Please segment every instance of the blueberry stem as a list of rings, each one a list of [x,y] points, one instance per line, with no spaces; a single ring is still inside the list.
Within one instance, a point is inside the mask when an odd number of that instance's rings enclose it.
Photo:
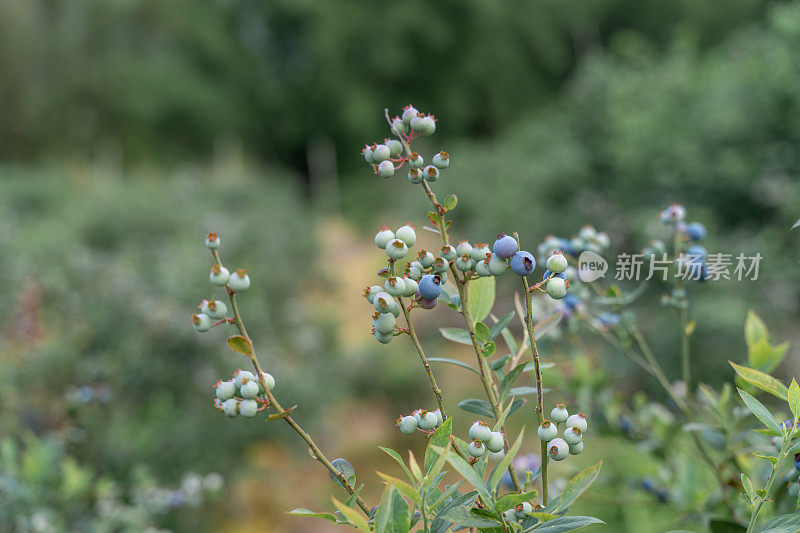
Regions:
[[[252,339],[248,335],[239,311],[234,291],[227,287],[227,291],[233,314],[233,323],[240,333],[248,342],[250,346],[249,356],[254,367],[260,383],[271,405],[281,416],[300,436],[308,445],[313,457],[328,469],[330,473],[336,476],[350,494],[354,496],[356,492],[347,479],[339,470],[334,467],[311,437],[292,417],[289,411],[282,408],[267,385],[253,345]],[[370,509],[360,496],[356,496],[356,502],[365,515],[369,516]],[[222,267],[220,255],[216,249],[212,249],[211,252],[216,263]]]

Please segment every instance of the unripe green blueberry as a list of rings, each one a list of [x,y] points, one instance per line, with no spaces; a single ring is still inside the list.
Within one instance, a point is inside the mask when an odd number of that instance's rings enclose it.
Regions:
[[[438,181],[439,175],[439,169],[432,165],[425,166],[423,173],[424,179],[430,182]]]
[[[505,456],[505,451],[504,449],[497,452],[493,452],[489,449],[489,458],[493,460],[498,461],[502,460]],[[488,450],[488,445],[487,448]]]
[[[400,296],[404,294],[405,284],[403,279],[395,276],[392,276],[387,279],[384,285],[384,290],[388,293],[393,296]]]
[[[440,278],[441,285],[445,285],[446,284],[448,279],[448,275],[447,271],[443,271],[441,272],[437,272],[437,274]]]
[[[421,170],[412,167],[408,174],[408,181],[414,184],[418,184],[425,180]]]
[[[587,429],[587,421],[585,415],[582,413],[578,413],[570,416],[566,421],[566,427],[578,427],[584,433]]]
[[[409,166],[413,169],[421,169],[424,165],[424,160],[422,156],[416,152],[413,152],[409,158]]]
[[[389,147],[384,144],[378,144],[372,147],[372,156],[374,161],[379,164],[387,160],[391,157],[391,152]]]
[[[472,270],[474,263],[472,259],[467,252],[459,257],[455,260],[454,265],[456,269],[462,272]]]
[[[395,233],[395,237],[403,241],[408,247],[412,247],[416,242],[416,234],[414,228],[410,224],[406,224],[398,229]]]
[[[560,461],[567,457],[569,453],[569,446],[563,439],[559,438],[555,438],[547,443],[548,456],[552,459],[556,461]]]
[[[260,393],[260,388],[257,381],[253,380],[247,380],[243,382],[240,388],[240,393],[243,398],[247,399],[251,399],[256,397]]]
[[[418,423],[419,427],[424,430],[430,430],[435,428],[437,424],[438,419],[435,413],[429,411],[425,411],[420,413],[420,417]]]
[[[437,428],[439,426],[443,423],[443,417],[440,409],[437,408],[435,411],[431,411],[436,415],[437,420],[436,424]]]
[[[422,121],[420,127],[418,131],[424,135],[429,136],[434,134],[436,129],[436,123],[435,118],[431,115],[427,115],[422,118]]]
[[[384,144],[389,148],[391,156],[396,156],[400,154],[403,150],[403,145],[399,140],[393,139],[385,139]]]
[[[202,333],[208,331],[211,327],[212,322],[209,316],[205,314],[201,313],[200,314],[196,314],[191,317],[191,322],[195,331]]]
[[[425,270],[433,265],[435,260],[435,256],[431,253],[425,250],[420,250],[418,254],[418,261],[422,266]]]
[[[391,295],[386,292],[380,292],[376,294],[373,300],[373,305],[376,310],[377,311],[382,314],[391,312],[391,310],[395,301]]]
[[[491,432],[491,435],[489,439],[486,443],[487,449],[491,452],[497,453],[503,451],[505,444],[503,434],[500,432]]]
[[[568,262],[564,254],[559,252],[556,252],[547,259],[546,264],[546,268],[555,274],[563,273],[568,267]]]
[[[210,274],[210,280],[213,285],[218,286],[224,286],[228,281],[230,277],[230,272],[223,266],[216,264],[211,267]]]
[[[236,292],[242,292],[247,290],[250,286],[251,282],[250,278],[245,269],[237,269],[230,277],[228,284],[231,289]]]
[[[582,441],[575,444],[573,444],[569,445],[569,453],[573,455],[577,455],[581,453],[582,452],[584,448],[584,444],[583,439]]]
[[[486,448],[483,443],[479,440],[475,440],[468,445],[468,453],[473,457],[479,457],[483,456],[486,452]]]
[[[471,257],[476,263],[485,259],[487,254],[491,254],[492,253],[487,244],[481,243],[477,243],[470,252]]]
[[[386,160],[380,163],[377,168],[377,173],[380,177],[384,178],[388,178],[393,176],[395,170],[394,165],[391,161]]]
[[[506,259],[503,259],[493,253],[490,257],[488,262],[487,267],[490,273],[494,276],[498,276],[503,274],[507,271],[508,263]]]
[[[219,319],[224,318],[227,311],[227,307],[225,303],[219,300],[210,300],[212,301],[203,300],[201,307],[201,313],[207,314],[210,318]]]
[[[577,427],[568,427],[564,432],[563,437],[568,445],[574,445],[583,441],[582,431]]]
[[[269,390],[273,390],[275,388],[276,382],[273,376],[266,372],[262,372],[263,380],[266,386]],[[266,391],[261,387],[259,382],[260,389],[260,393],[265,393]]]
[[[561,404],[558,404],[552,409],[551,414],[551,420],[556,423],[563,423],[569,418],[569,414],[564,403]]]
[[[484,259],[477,262],[475,266],[475,272],[478,276],[483,277],[488,277],[492,275],[489,269],[488,264],[488,260]]]
[[[404,124],[408,126],[413,117],[417,117],[418,111],[413,105],[408,105],[403,108],[403,112],[401,116],[401,119]]]
[[[436,257],[433,264],[433,269],[435,272],[442,273],[447,271],[449,267],[449,262],[441,257]]]
[[[245,399],[240,403],[239,408],[239,413],[244,417],[250,418],[255,417],[258,411],[258,403],[253,399]]]
[[[395,117],[392,121],[392,126],[397,133],[400,134],[407,132],[407,126],[400,117]]]
[[[407,255],[408,251],[408,246],[401,240],[397,238],[388,243],[385,249],[387,256],[391,259],[401,259]]]
[[[395,234],[386,226],[381,226],[375,236],[374,240],[377,247],[384,250],[389,243],[395,238]]]
[[[227,417],[231,418],[235,418],[239,413],[239,401],[235,399],[231,398],[223,402],[222,407],[222,411]]]
[[[213,233],[209,233],[205,241],[206,247],[212,250],[218,249],[221,245],[221,240],[220,236],[216,233],[212,232]]]
[[[441,256],[448,261],[452,261],[455,260],[458,254],[457,253],[456,248],[451,245],[443,245],[440,252]]]
[[[449,154],[441,150],[438,154],[434,155],[431,162],[435,166],[440,169],[447,169],[450,163],[449,158]]]
[[[389,334],[393,332],[396,324],[396,318],[390,313],[385,313],[383,314],[379,314],[374,320],[374,327],[376,332],[383,334]]]
[[[376,164],[376,163],[373,156],[373,149],[370,145],[366,145],[364,149],[362,150],[362,154],[366,162],[370,164]]]
[[[479,440],[483,442],[487,442],[490,440],[492,431],[490,427],[483,421],[475,421],[471,426],[469,430],[469,438],[472,440]]]
[[[386,344],[390,343],[393,339],[394,337],[393,333],[389,333],[387,334],[381,333],[376,330],[374,333],[374,337],[382,344]]]
[[[400,429],[401,433],[408,435],[412,434],[416,431],[418,423],[416,418],[413,416],[405,416],[400,418],[397,424]]]
[[[558,432],[556,424],[555,424],[548,420],[544,420],[540,425],[538,429],[538,435],[541,440],[545,441],[549,441],[555,438]]]
[[[423,274],[423,270],[421,265],[417,262],[412,262],[407,266],[406,271],[406,276],[411,279],[417,282],[419,281]]]
[[[517,505],[514,509],[519,520],[524,520],[529,514],[533,512],[533,506],[528,502],[522,502]]]
[[[374,285],[365,289],[363,294],[369,303],[373,303],[375,295],[383,291],[383,287],[378,285]]]
[[[397,301],[393,301],[392,304],[391,308],[389,309],[389,313],[391,313],[396,318],[400,316],[401,310],[400,306]]]
[[[237,389],[240,389],[242,385],[246,382],[250,381],[255,380],[255,376],[252,372],[245,370],[240,370],[235,374],[235,378],[234,382]]]
[[[216,388],[216,397],[223,402],[233,397],[236,393],[236,386],[233,380],[226,381],[221,381],[217,383]]]
[[[415,280],[408,277],[403,278],[404,286],[404,290],[402,296],[409,297],[413,296],[417,293],[418,289],[418,285]]]
[[[513,523],[517,523],[518,521],[518,517],[516,511],[512,508],[507,510],[503,512],[503,517],[506,522]]]
[[[464,240],[465,241],[460,241],[456,248],[458,256],[462,256],[465,254],[470,254],[473,248],[469,242]]]
[[[554,277],[547,281],[546,286],[546,291],[549,296],[554,299],[562,299],[567,293],[567,284],[566,280],[558,277]]]
[[[419,112],[409,120],[409,125],[413,131],[421,132],[424,127],[424,122],[425,114]]]

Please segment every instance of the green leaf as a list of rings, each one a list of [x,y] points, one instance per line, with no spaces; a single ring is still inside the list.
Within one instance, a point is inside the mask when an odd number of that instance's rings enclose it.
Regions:
[[[494,413],[490,403],[484,400],[478,399],[467,399],[458,403],[458,407],[465,411],[477,414],[482,416],[494,418]]]
[[[521,363],[508,372],[508,373],[503,379],[500,385],[499,390],[499,394],[500,398],[504,398],[508,390],[515,384],[519,377],[526,368],[527,363]]]
[[[511,354],[507,354],[493,361],[489,364],[491,370],[496,371],[502,368],[506,363],[512,356]]]
[[[341,502],[334,497],[332,500],[334,504],[342,515],[352,524],[361,531],[366,533],[370,533],[370,530],[365,518],[354,509]]]
[[[330,462],[334,468],[341,473],[351,486],[354,486],[356,478],[354,469],[351,463],[345,459],[341,458],[337,458]],[[347,488],[345,486],[339,478],[331,473],[329,473],[329,477],[334,483],[343,488]]]
[[[780,433],[781,429],[777,422],[764,405],[748,393],[740,389],[738,389],[741,398],[753,414],[770,430]]]
[[[795,420],[800,419],[800,387],[794,378],[792,378],[792,381],[788,390],[788,403]]]
[[[494,342],[489,342],[484,345],[483,350],[483,355],[486,359],[487,358],[491,357],[495,352],[496,348],[496,346]]]
[[[525,530],[526,532],[533,531],[540,533],[560,533],[574,530],[594,524],[604,524],[604,522],[594,517],[582,516],[562,516],[548,521],[540,525]]]
[[[434,225],[438,227],[439,225],[439,216],[436,212],[432,211],[428,211],[428,218]]]
[[[429,357],[427,360],[430,362],[439,362],[452,364],[470,370],[476,374],[480,375],[479,371],[470,365],[464,362],[448,358],[440,357]]]
[[[407,533],[410,529],[410,516],[408,506],[399,491],[395,488],[390,486],[384,492],[378,509],[375,515],[375,533]]]
[[[514,412],[524,405],[525,405],[526,401],[525,399],[521,398],[515,398],[509,407],[508,412],[509,410],[508,415],[509,416]]]
[[[760,458],[767,460],[773,464],[777,464],[778,460],[777,457],[765,455],[757,453],[753,453],[754,456]]]
[[[420,482],[423,478],[422,472],[419,466],[413,453],[409,449],[409,467],[413,475],[417,482]]]
[[[468,331],[461,328],[450,327],[448,328],[440,328],[440,332],[442,336],[446,339],[454,342],[468,345],[472,345],[472,341]]]
[[[442,205],[446,211],[452,211],[457,206],[458,200],[457,196],[454,194],[450,194],[446,196]]]
[[[491,276],[487,276],[469,282],[468,289],[468,309],[473,323],[481,321],[488,315],[494,305],[495,295],[495,277]]]
[[[472,510],[465,507],[454,507],[446,512],[443,516],[444,519],[459,525],[469,527],[475,527],[479,528],[488,527],[497,527],[503,525],[498,521],[477,516],[472,511]]]
[[[515,311],[512,311],[506,315],[498,321],[491,326],[489,336],[489,340],[494,340],[508,325],[515,315]]]
[[[758,369],[766,368],[765,367],[772,356],[773,350],[766,338],[762,339],[749,347],[748,352],[748,362],[750,367]]]
[[[530,386],[521,386],[519,387],[514,387],[510,389],[506,393],[504,397],[515,397],[529,395],[534,395],[538,393],[537,388]],[[546,392],[545,388],[542,392]]]
[[[411,472],[406,465],[404,461],[398,452],[388,447],[378,446],[379,448],[395,460],[402,468],[406,474],[409,479],[413,483],[415,483],[415,479]]]
[[[482,343],[486,343],[489,339],[490,331],[487,325],[482,322],[477,322],[475,325],[475,330],[476,338]]]
[[[557,326],[563,317],[563,313],[558,312],[538,322],[534,326],[534,334],[537,340],[541,339],[545,336]]]
[[[749,478],[745,473],[741,473],[741,479],[742,485],[745,491],[746,496],[751,504],[755,499],[755,492],[751,482]]]
[[[749,349],[750,348],[763,339],[769,342],[769,337],[767,327],[763,321],[754,311],[750,310],[748,312],[745,324],[745,339]]]
[[[236,335],[228,338],[228,344],[231,350],[240,353],[244,355],[251,356],[253,352],[252,349],[252,345],[250,341],[244,337],[240,335]]]
[[[502,336],[508,347],[511,352],[516,353],[517,351],[517,343],[514,335],[510,332],[508,328],[506,328],[501,331]]]
[[[786,356],[790,345],[789,342],[784,342],[779,344],[772,347],[772,352],[770,357],[763,369],[764,371],[769,372],[771,371],[781,363]]]
[[[487,503],[493,503],[494,499],[488,490],[481,475],[465,460],[454,452],[448,452],[447,457],[448,462],[474,487]]]
[[[325,519],[335,523],[338,520],[334,514],[326,512],[316,512],[303,508],[298,508],[286,513],[292,515],[299,516],[319,518]]]
[[[498,513],[502,513],[507,510],[514,507],[522,502],[532,500],[538,496],[538,491],[534,490],[533,491],[522,493],[510,493],[503,496],[498,499],[495,504],[495,509]]]
[[[785,401],[788,401],[788,389],[779,381],[773,377],[767,374],[751,368],[745,367],[729,361],[729,362],[739,376],[747,382]]]
[[[421,504],[421,496],[415,487],[414,487],[402,480],[392,476],[383,473],[377,470],[377,475],[389,486],[393,486],[403,494],[418,505]]]
[[[504,472],[508,469],[517,453],[522,443],[524,434],[524,427],[520,432],[516,440],[504,457],[498,464],[491,478],[489,485],[492,491],[496,491],[499,485]]]
[[[432,448],[432,446],[442,448],[446,448],[450,443],[452,431],[452,417],[448,417],[436,430],[431,437],[427,446],[424,458],[424,471],[426,476],[430,473],[431,469],[439,456]]]
[[[795,533],[800,530],[800,513],[795,512],[778,516],[764,524],[759,533]]]
[[[599,463],[584,470],[572,477],[559,498],[557,498],[557,503],[554,507],[554,511],[560,510],[563,511],[567,510],[582,493],[586,491],[598,475],[603,462],[601,460]],[[549,510],[552,505],[552,501],[548,508]]]

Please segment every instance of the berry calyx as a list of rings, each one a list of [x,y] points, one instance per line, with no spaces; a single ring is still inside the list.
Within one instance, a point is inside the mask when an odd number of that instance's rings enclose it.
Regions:
[[[412,169],[421,169],[424,165],[424,160],[421,155],[414,151],[409,158],[409,164]]]
[[[438,168],[432,165],[425,166],[423,173],[424,179],[430,182],[438,181],[440,172]]]

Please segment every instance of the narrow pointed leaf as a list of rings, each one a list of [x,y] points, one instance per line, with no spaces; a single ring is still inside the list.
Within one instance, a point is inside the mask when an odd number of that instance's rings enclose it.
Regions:
[[[750,394],[740,389],[738,389],[741,398],[750,410],[767,428],[775,432],[781,433],[781,429],[777,422],[772,415],[761,402],[757,400]]]

